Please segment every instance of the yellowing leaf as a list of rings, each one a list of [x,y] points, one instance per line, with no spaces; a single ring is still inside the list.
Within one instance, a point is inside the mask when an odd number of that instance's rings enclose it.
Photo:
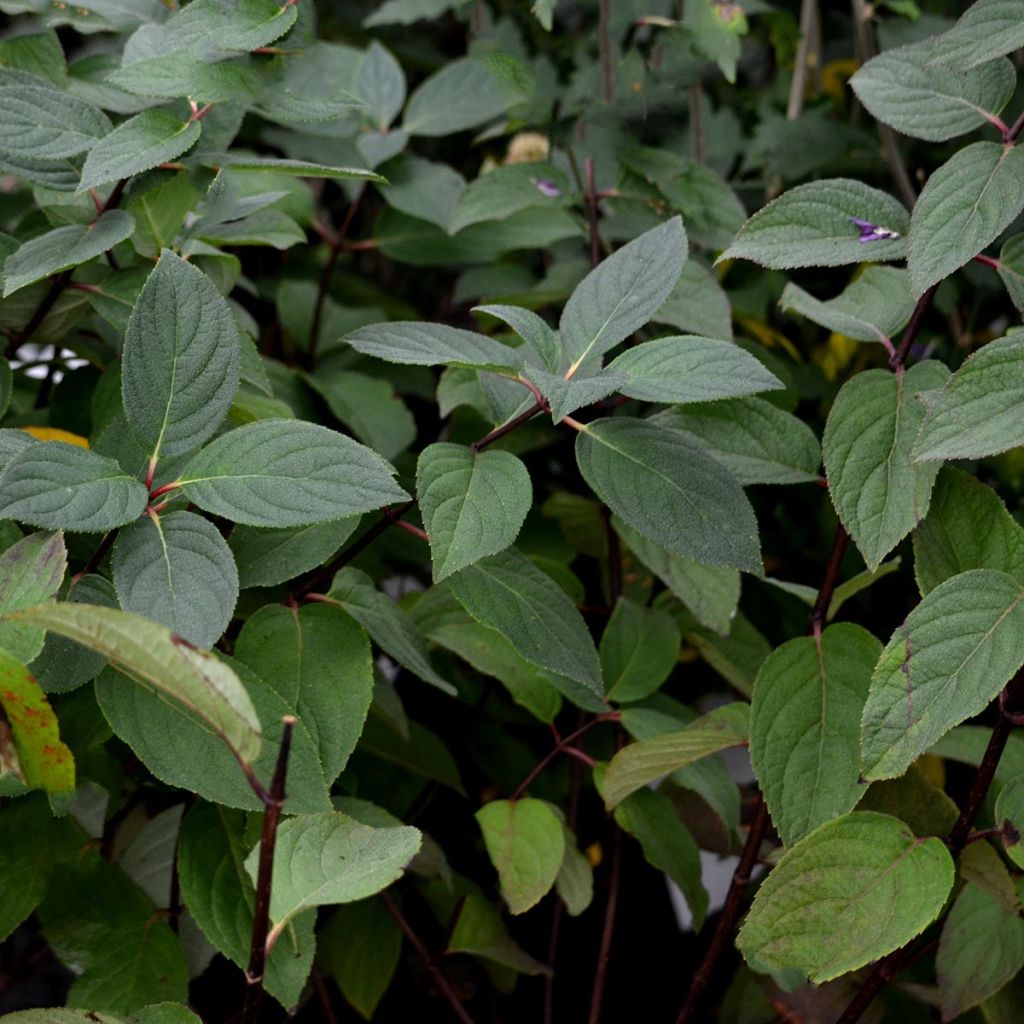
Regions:
[[[6,717],[20,769],[21,780],[29,787],[54,792],[69,791],[75,789],[75,767],[72,753],[60,739],[57,720],[42,689],[25,666],[5,651],[0,650],[0,704]]]
[[[28,426],[21,429],[39,441],[59,441],[89,449],[89,442],[85,437],[57,428],[33,426]]]

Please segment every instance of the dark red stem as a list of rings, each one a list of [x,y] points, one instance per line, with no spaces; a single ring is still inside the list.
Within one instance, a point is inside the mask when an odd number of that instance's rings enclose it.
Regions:
[[[386,890],[381,897],[389,914],[399,927],[422,960],[441,994],[448,1003],[455,1015],[462,1024],[475,1024],[472,1019],[424,944],[389,894]]]
[[[330,242],[328,259],[320,277],[317,297],[311,324],[307,357],[307,365],[310,370],[314,369],[316,364],[324,311],[329,288],[340,254],[344,249],[350,227],[367,191],[367,186],[364,182],[350,204],[337,233]]]
[[[691,982],[690,987],[675,1024],[687,1024],[694,1020],[704,992],[727,945],[731,939],[738,920],[747,886],[757,861],[768,818],[766,805],[758,792],[757,806],[740,859],[730,885],[722,911],[709,947]]]
[[[250,771],[246,774],[256,794],[263,803],[265,808],[260,843],[249,960],[246,976],[246,989],[241,1018],[242,1024],[255,1024],[262,996],[266,960],[276,836],[282,808],[285,801],[285,787],[292,734],[296,719],[292,716],[283,716],[282,721],[282,735],[276,764],[269,791],[264,788]]]
[[[834,540],[827,564],[825,574],[818,592],[810,617],[810,628],[813,636],[819,636],[822,631],[838,580],[840,568],[849,543],[849,535],[841,523],[837,523]]]

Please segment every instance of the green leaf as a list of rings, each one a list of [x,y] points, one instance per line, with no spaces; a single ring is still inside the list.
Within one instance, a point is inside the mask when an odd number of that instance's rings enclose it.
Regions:
[[[820,445],[812,430],[802,420],[762,399],[752,397],[667,409],[651,417],[651,422],[686,434],[729,470],[741,485],[762,484],[792,484],[817,481],[821,455]]]
[[[928,593],[897,630],[883,652],[874,673],[862,720],[862,773],[870,780],[894,777],[903,773],[909,764],[952,727],[983,710],[1024,662],[1020,639],[1024,632],[1024,587],[1005,573],[979,568],[952,577]]]
[[[237,526],[228,538],[228,545],[236,561],[240,587],[269,586],[285,582],[322,564],[330,558],[353,533],[361,520],[357,516],[304,527],[273,529],[243,526]]]
[[[46,693],[63,693],[73,690],[94,678],[107,662],[105,657],[63,637],[51,633],[45,639],[41,653],[31,663],[31,670]],[[67,599],[75,603],[95,604],[113,608],[119,607],[113,584],[104,578],[93,573],[80,578],[67,592]],[[0,637],[3,632],[4,624],[0,624]],[[1,640],[0,646],[7,646]]]
[[[402,124],[403,131],[412,136],[440,137],[473,128],[498,117],[511,106],[521,101],[529,90],[519,76],[524,68],[514,57],[496,57],[489,60],[467,57],[449,61],[420,84],[408,98]]]
[[[346,610],[367,632],[375,643],[388,655],[419,678],[453,696],[456,691],[452,684],[440,676],[431,666],[421,634],[406,611],[389,597],[378,590],[370,577],[358,569],[347,567],[336,573],[328,596]]]
[[[388,988],[400,961],[403,935],[381,900],[372,898],[338,907],[318,934],[319,955],[326,968],[337,984],[347,1002],[366,1020],[372,1019],[378,1005]]]
[[[732,244],[717,260],[743,258],[775,270],[809,266],[836,266],[867,261],[884,262],[901,259],[906,255],[905,237],[910,225],[908,213],[901,203],[889,195],[855,180],[840,178],[807,183],[789,190],[757,212],[743,225]],[[853,219],[863,220],[899,236],[861,243],[859,229]]]
[[[960,892],[944,923],[936,960],[936,971],[941,999],[942,1019],[950,1022],[997,992],[1024,967],[1024,920],[977,886],[968,883]]]
[[[42,630],[28,627],[4,618],[8,614],[55,598],[63,580],[67,565],[67,556],[62,534],[36,533],[23,538],[12,545],[0,556],[0,649],[27,664],[39,655],[44,645],[44,634]]]
[[[216,166],[229,168],[234,173],[267,173],[292,177],[302,177],[338,180],[352,180],[385,183],[386,179],[375,172],[367,169],[333,166],[328,164],[303,160],[256,156],[234,153],[216,154]],[[205,156],[203,160],[213,160],[214,156]]]
[[[532,663],[581,683],[599,697],[603,693],[598,655],[585,623],[571,600],[555,581],[513,547],[461,570],[451,578],[450,586],[457,599],[475,620],[501,633],[523,657]]]
[[[577,436],[576,459],[585,481],[615,514],[645,537],[674,553],[708,564],[729,566],[758,574],[762,573],[756,522],[750,505],[734,477],[683,434],[645,420],[619,417],[591,420]]]
[[[977,0],[966,11],[952,28],[938,38],[931,58],[933,62],[948,65],[962,72],[1024,47],[1024,24],[1020,0]]]
[[[418,829],[405,826],[378,828],[366,826],[338,811],[291,817],[282,823],[277,834],[270,912],[273,926],[268,937],[268,946],[272,947],[288,923],[304,910],[317,906],[352,902],[375,894],[397,880],[421,846],[422,835]],[[260,850],[257,846],[245,860],[246,870],[255,881]]]
[[[367,107],[365,115],[379,132],[385,133],[402,108],[406,98],[406,80],[401,66],[391,52],[374,39],[370,44],[360,65],[356,81],[356,91]]]
[[[167,785],[184,789],[220,805],[249,810],[262,810],[262,804],[239,769],[237,756],[202,719],[181,703],[165,699],[161,694],[139,687],[109,666],[95,680],[95,695],[103,715],[117,736],[124,741],[155,777]],[[286,813],[314,813],[330,808],[329,795],[316,741],[301,718],[295,724],[289,763]],[[260,754],[251,765],[256,777],[268,781],[273,773],[282,730],[281,717],[296,714],[296,709],[283,700],[275,690],[245,664],[233,659],[225,659],[224,666],[235,674],[244,687],[258,719],[264,723]]]
[[[856,375],[843,385],[830,412],[823,439],[823,454],[830,495],[840,519],[861,551],[870,570],[875,570],[894,547],[927,513],[931,492],[937,473],[937,466],[912,462],[910,453],[926,410],[916,393],[942,387],[949,373],[939,362],[929,361],[917,364],[903,374],[875,368]]]
[[[125,334],[122,365],[122,395],[125,413],[139,441],[154,458],[190,452],[212,437],[223,420],[238,388],[240,353],[238,328],[228,305],[207,275],[170,251],[164,250],[135,302]]]
[[[131,197],[125,205],[136,219],[136,229],[131,243],[139,254],[151,258],[160,257],[161,251],[172,244],[198,200],[198,194],[187,171],[180,171],[166,176],[153,187]]]
[[[716,278],[695,258],[687,259],[677,283],[666,300],[652,317],[652,322],[668,325],[686,333],[732,340],[731,309],[728,297]]]
[[[650,320],[668,297],[677,282],[687,255],[687,238],[680,218],[676,217],[640,235],[593,269],[574,290],[562,312],[559,328],[564,355],[570,361],[569,376],[573,375],[587,359],[595,359],[614,347]]]
[[[557,423],[580,407],[593,404],[625,386],[629,378],[623,373],[600,370],[592,376],[583,373],[567,380],[560,374],[553,374],[536,367],[524,368],[523,374],[536,385],[549,404],[553,423]]]
[[[63,962],[76,964],[76,976],[66,1000],[71,1007],[90,1007],[117,1014],[131,1014],[154,1002],[184,1002],[188,995],[188,969],[179,939],[151,902],[123,871],[94,855],[82,863],[57,874],[39,911],[49,945]]]
[[[1009,60],[999,60],[968,71],[945,68],[933,60],[942,50],[941,36],[938,46],[932,41],[888,50],[868,61],[852,77],[849,84],[867,110],[877,119],[906,135],[935,142],[942,142],[992,122],[1012,96],[1016,83],[1015,69]]]
[[[379,190],[389,206],[410,216],[434,224],[449,234],[454,234],[451,226],[456,207],[466,186],[465,178],[446,164],[434,162],[405,153],[389,161],[385,166],[389,183]]]
[[[273,527],[310,525],[370,511],[408,497],[394,481],[394,469],[376,453],[341,434],[318,425],[302,421],[268,419],[239,427],[217,438],[192,459],[179,479],[186,497],[206,511],[247,525]]]
[[[562,822],[565,845],[564,855],[555,882],[555,889],[570,916],[579,916],[592,904],[594,892],[594,873],[591,863],[578,847],[575,833],[568,826],[561,811],[554,805],[547,805],[553,810]]]
[[[784,385],[756,358],[730,342],[695,336],[675,336],[644,343],[629,349],[612,361],[607,370],[625,374],[629,381],[617,389],[631,397],[652,402],[691,403],[746,396],[769,390],[783,389]]]
[[[532,487],[527,469],[515,455],[501,451],[475,452],[464,446],[443,442],[430,445],[421,453],[417,465],[417,493],[425,527],[430,538],[433,578],[437,582],[485,557],[502,551],[514,543],[532,503]]]
[[[462,908],[447,947],[449,953],[463,952],[516,972],[531,975],[551,974],[551,970],[533,958],[514,942],[496,908],[475,892],[470,892],[462,904]]]
[[[143,517],[119,533],[112,555],[113,578],[121,608],[160,623],[185,640],[201,648],[211,648],[227,628],[233,615],[238,595],[238,577],[231,552],[215,525],[188,511],[176,511],[164,515]]]
[[[416,425],[413,416],[402,400],[397,397],[390,381],[348,370],[335,374],[322,374],[306,377],[307,381],[324,399],[333,415],[346,425],[359,440],[387,459],[393,459],[411,445],[416,437]]]
[[[1021,841],[1024,836],[1024,776],[1018,774],[1003,786],[996,799],[994,811],[994,818],[998,826],[1002,828],[1001,842],[1004,850],[1011,861],[1019,867],[1024,867],[1024,846]]]
[[[50,705],[35,679],[23,664],[4,650],[0,649],[0,703],[9,735],[16,755],[21,783],[30,788],[56,793],[75,790],[75,763],[71,750],[61,741],[58,723]]]
[[[914,532],[914,571],[921,593],[925,595],[951,577],[971,569],[992,569],[1006,573],[1024,585],[1024,528],[1010,514],[1001,499],[988,487],[962,471],[945,466],[938,475],[928,515]]]
[[[609,765],[602,786],[602,794],[607,808],[612,809],[637,790],[660,778],[721,750],[748,743],[749,704],[734,702],[715,709],[678,731],[661,735],[629,745],[616,753]]]
[[[694,932],[700,931],[708,909],[708,895],[701,881],[702,868],[699,849],[692,835],[680,819],[679,814],[670,798],[664,794],[647,789],[641,789],[628,797],[614,809],[614,817],[621,828],[635,837],[641,844],[645,858],[652,866],[666,874],[681,890],[692,915]]]
[[[131,236],[135,227],[134,219],[126,211],[110,210],[103,213],[91,224],[76,224],[55,228],[24,243],[3,262],[4,298],[24,287],[95,258]]]
[[[111,131],[111,123],[105,114],[94,105],[61,89],[54,89],[41,80],[26,76],[16,77],[7,71],[0,76],[4,95],[4,106],[0,116],[0,155],[13,159],[52,160],[77,156],[87,151],[101,138]]]
[[[828,329],[859,341],[891,342],[892,337],[908,322],[916,304],[912,294],[907,272],[901,269],[877,266],[869,266],[833,300],[819,300],[795,284],[788,283],[778,304],[785,312],[795,312]]]
[[[483,335],[446,325],[408,321],[393,321],[365,326],[346,336],[345,340],[357,351],[389,362],[428,366],[441,365],[500,371],[514,370],[522,363],[522,357],[516,351]]]
[[[496,304],[490,304],[473,307],[473,312],[494,317],[506,324],[536,352],[543,366],[553,373],[562,368],[561,349],[558,337],[545,320],[530,310],[515,306]]]
[[[179,832],[185,805],[178,803],[156,813],[145,822],[117,858],[118,864],[159,908],[169,908],[172,898],[174,863]]]
[[[1020,412],[1024,394],[1024,334],[1014,333],[989,343],[969,357],[930,404],[914,448],[914,458],[920,460],[978,458],[999,453],[1024,444],[1024,425]]]
[[[864,791],[859,782],[860,754],[860,724],[873,670],[881,651],[881,643],[859,626],[844,623],[828,627],[820,636],[796,638],[776,649],[764,662],[755,682],[751,703],[750,740],[751,760],[774,823],[787,848],[826,821],[853,810]]]
[[[480,827],[489,856],[498,874],[502,894],[512,915],[521,914],[536,905],[553,887],[562,864],[565,848],[565,837],[562,823],[551,807],[542,800],[526,799],[491,801],[476,812],[475,817]]]
[[[553,677],[529,662],[519,654],[508,640],[495,630],[483,626],[469,618],[459,606],[459,610],[463,617],[455,622],[446,616],[445,621],[423,628],[431,641],[451,651],[464,660],[476,671],[495,678],[503,683],[515,701],[544,722],[551,723],[561,708],[561,699]],[[586,705],[596,710],[603,709],[599,700],[580,684],[567,681],[574,689],[591,695]]]
[[[1024,194],[1019,187],[1024,171],[1024,149],[986,141],[974,143],[960,150],[930,176],[914,207],[911,220],[908,268],[915,294],[920,295],[965,264],[1000,235],[1016,218],[1024,207]]]
[[[673,554],[642,536],[615,516],[612,521],[615,530],[642,564],[662,581],[668,588],[693,614],[702,625],[721,634],[728,633],[738,604],[740,593],[740,575],[735,569],[703,565],[685,557]]]
[[[182,122],[167,110],[146,110],[121,124],[92,147],[86,159],[78,189],[78,193],[132,176],[176,159],[194,146],[201,134],[201,125],[199,121]]]
[[[567,206],[568,182],[564,174],[550,164],[528,163],[498,167],[481,174],[467,185],[458,200],[448,228],[452,235],[472,224],[501,220],[522,210],[535,207],[552,209]],[[550,195],[551,187],[556,191]]]
[[[200,801],[185,816],[179,837],[177,861],[182,900],[202,932],[213,946],[243,970],[248,966],[256,885],[242,866],[252,842],[247,842],[245,814]],[[272,949],[267,959],[264,983],[267,991],[285,1007],[290,1008],[297,1004],[311,968],[315,946],[314,934],[315,912],[298,916]]]
[[[648,609],[626,598],[619,598],[601,637],[599,652],[608,700],[623,702],[641,699],[656,691],[672,672],[679,655],[680,639],[671,617],[661,609]]]
[[[117,462],[72,444],[53,441],[30,443],[8,462],[0,477],[0,516],[47,529],[62,529],[74,532],[99,532],[124,525],[141,515],[148,501],[148,494],[143,484],[124,473]]]
[[[1003,243],[1000,253],[998,271],[1011,300],[1018,311],[1024,310],[1024,234],[1019,234],[1011,237]]]
[[[358,624],[338,606],[319,604],[295,609],[274,605],[264,607],[246,621],[235,644],[235,656],[261,676],[292,707],[311,734],[317,746],[326,782],[333,783],[345,766],[365,723],[373,692],[373,666],[368,638]]]
[[[786,852],[760,888],[736,942],[745,958],[761,970],[799,969],[817,984],[859,968],[908,943],[941,913],[954,881],[954,863],[943,842],[937,838],[917,839],[905,824],[886,815],[870,812],[855,812],[821,826]]]
[[[201,1024],[200,1018],[187,1007],[179,1003],[164,1002],[144,1007],[129,1017],[128,1024]]]
[[[168,629],[128,612],[96,606],[62,602],[42,605],[15,613],[17,621],[57,633],[102,653],[118,668],[140,685],[187,709],[228,745],[241,761],[252,761],[260,751],[260,725],[248,695],[231,669],[213,655],[196,650],[173,635]]]

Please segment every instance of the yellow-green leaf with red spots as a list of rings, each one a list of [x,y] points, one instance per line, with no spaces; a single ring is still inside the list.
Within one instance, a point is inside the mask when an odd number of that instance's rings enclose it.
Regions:
[[[9,731],[20,768],[20,779],[26,786],[53,792],[69,791],[75,789],[75,766],[71,751],[60,739],[57,719],[42,689],[27,668],[5,651],[0,650],[0,703],[6,722],[0,724],[0,728]]]

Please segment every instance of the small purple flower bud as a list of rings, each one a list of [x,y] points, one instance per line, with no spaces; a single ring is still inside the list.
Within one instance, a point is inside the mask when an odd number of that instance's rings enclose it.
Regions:
[[[850,217],[851,222],[859,229],[859,242],[864,243],[882,240],[889,240],[901,237],[899,233],[855,217]]]
[[[534,177],[530,177],[530,182],[544,195],[550,198],[554,198],[561,195],[561,191],[552,180]]]

